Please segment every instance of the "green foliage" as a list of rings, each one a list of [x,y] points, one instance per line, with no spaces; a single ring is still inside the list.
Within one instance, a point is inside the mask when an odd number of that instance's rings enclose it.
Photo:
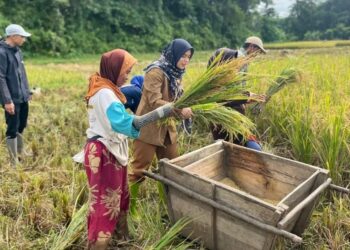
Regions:
[[[261,16],[262,17],[258,17],[257,25],[257,29],[260,31],[261,37],[264,42],[281,41],[287,40],[286,39],[286,35],[281,24],[280,20],[277,16],[276,11],[272,8],[266,8],[263,12]]]
[[[294,36],[299,40],[322,40],[345,39],[350,39],[350,1],[346,0],[328,0],[324,1],[308,0],[297,0],[293,6],[289,17],[285,19],[286,32]]]
[[[46,54],[56,56],[68,54],[99,53],[118,47],[126,49],[132,52],[159,51],[173,38],[182,37],[190,41],[196,49],[211,49],[224,46],[239,46],[244,39],[249,29],[246,24],[249,19],[249,11],[259,4],[260,0],[238,1],[218,1],[198,0],[194,1],[186,0],[177,1],[151,0],[144,1],[138,0],[127,1],[123,0],[48,0],[29,1],[23,0],[3,0],[0,6],[0,29],[3,30],[9,22],[21,24],[33,34],[26,46],[27,51],[38,54]]]

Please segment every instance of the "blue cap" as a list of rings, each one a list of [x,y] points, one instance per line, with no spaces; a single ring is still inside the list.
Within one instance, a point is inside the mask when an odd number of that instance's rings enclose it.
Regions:
[[[10,36],[17,35],[25,37],[27,37],[31,36],[31,34],[25,31],[23,27],[19,25],[15,24],[11,24],[7,26],[5,30],[6,36]]]

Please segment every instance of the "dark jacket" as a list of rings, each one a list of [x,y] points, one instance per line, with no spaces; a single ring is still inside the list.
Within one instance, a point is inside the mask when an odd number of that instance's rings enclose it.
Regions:
[[[2,105],[7,104],[12,102],[16,104],[22,103],[28,101],[30,97],[30,92],[28,84],[27,76],[25,70],[23,62],[23,57],[21,51],[18,47],[12,47],[5,43],[5,41],[0,41],[0,102]]]
[[[125,96],[128,102],[124,104],[124,105],[126,109],[128,108],[134,113],[136,113],[136,111],[140,102],[141,97],[142,93],[142,89],[144,80],[144,77],[141,75],[137,75],[132,78],[130,82],[130,85],[124,86],[120,88],[122,92]]]
[[[124,105],[126,109],[128,108],[134,113],[136,113],[137,108],[140,102],[141,97],[142,93],[141,89],[136,86],[132,85],[127,85],[129,86],[124,86],[121,88],[120,89],[125,96],[127,100],[127,101]]]

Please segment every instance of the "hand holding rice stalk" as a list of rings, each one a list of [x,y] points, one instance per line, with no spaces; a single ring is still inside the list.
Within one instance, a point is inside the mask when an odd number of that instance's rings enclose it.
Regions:
[[[301,80],[301,72],[298,70],[294,68],[285,68],[276,79],[269,87],[265,94],[266,96],[266,101],[263,103],[257,103],[253,105],[251,109],[253,114],[259,114],[268,101],[272,98],[271,97],[285,87],[287,84],[295,82],[300,82]]]
[[[241,68],[250,61],[250,58],[240,58],[233,60],[222,62],[221,58],[223,54],[220,54],[200,77],[188,86],[184,94],[175,102],[174,107],[178,109],[186,107],[190,107],[193,113],[194,123],[198,125],[205,125],[206,127],[220,125],[233,137],[237,136],[239,133],[245,137],[249,135],[254,127],[254,125],[247,117],[232,109],[222,106],[227,102],[237,100],[245,100],[249,98],[244,92],[245,92],[241,84],[242,80],[248,77],[239,71]]]

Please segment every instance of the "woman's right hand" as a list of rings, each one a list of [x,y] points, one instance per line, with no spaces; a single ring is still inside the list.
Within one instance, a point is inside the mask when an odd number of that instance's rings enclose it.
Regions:
[[[193,113],[191,109],[192,108],[187,108],[189,107],[181,109],[181,112],[180,113],[183,119],[188,119],[192,117]]]

